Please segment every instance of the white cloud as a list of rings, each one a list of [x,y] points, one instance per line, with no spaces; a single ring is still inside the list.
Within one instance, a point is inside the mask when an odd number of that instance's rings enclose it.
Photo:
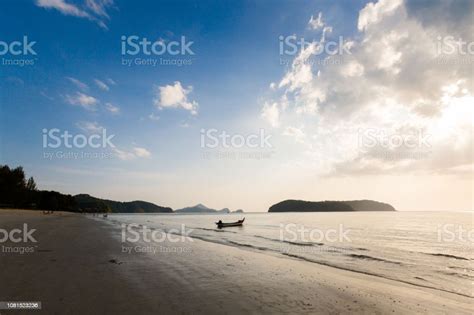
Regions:
[[[77,123],[76,122],[76,126],[83,131],[87,133],[100,133],[105,128],[96,122],[92,122],[82,121]]]
[[[349,62],[342,65],[341,70],[341,74],[345,77],[358,77],[363,75],[364,73],[364,66],[355,60]]]
[[[110,113],[114,114],[118,114],[120,112],[120,108],[116,106],[109,102],[105,104],[105,105],[106,111],[107,109]]]
[[[304,138],[305,140],[306,135],[304,132],[302,126],[301,128],[291,127],[293,126],[287,126],[283,132],[283,135],[286,136],[293,137],[297,142],[304,143]]]
[[[55,98],[51,96],[46,92],[48,91],[42,90],[44,91],[40,91],[40,95],[41,95],[49,100],[53,101]]]
[[[361,10],[359,14],[358,25],[358,30],[362,31],[366,30],[370,25],[374,25],[381,21],[385,16],[389,15],[396,9],[402,5],[403,0],[381,0],[376,3],[369,3]]]
[[[106,80],[108,84],[112,85],[116,85],[116,83],[113,79],[109,78],[106,79]]]
[[[317,18],[314,18],[314,17],[312,14],[307,26],[311,27],[310,28],[310,29],[317,30],[323,28],[325,24],[322,19],[322,12],[319,12]]]
[[[273,127],[277,127],[279,124],[280,111],[278,107],[278,104],[276,102],[272,104],[265,103],[262,109],[261,114],[262,118],[263,118]]]
[[[70,15],[78,17],[89,17],[89,14],[76,6],[72,4],[64,2],[66,1],[64,0],[37,0],[37,3],[36,1],[37,6],[49,9],[55,9],[59,11],[63,14],[66,15]]]
[[[86,4],[89,9],[99,16],[102,16],[108,18],[110,17],[106,11],[108,7],[113,5],[113,0],[86,0]]]
[[[109,15],[108,15],[106,10],[113,5],[113,0],[86,0],[85,6],[81,7],[75,4],[69,3],[64,0],[37,0],[36,3],[37,6],[47,9],[54,9],[60,12],[65,15],[73,16],[87,19],[96,23],[101,27],[105,29],[109,29],[104,21],[109,19]]]
[[[192,101],[188,100],[188,96],[193,90],[192,86],[189,86],[185,89],[178,80],[173,85],[157,86],[154,87],[154,91],[155,95],[153,101],[154,105],[160,109],[167,108],[181,108],[191,112],[192,115],[197,115],[198,104],[196,101]]]
[[[66,77],[69,81],[73,83],[75,86],[83,91],[87,91],[89,88],[87,84],[75,78],[71,77]]]
[[[300,53],[293,61],[291,67],[291,71],[288,71],[280,82],[278,88],[289,86],[289,90],[292,91],[296,89],[302,85],[309,82],[313,79],[313,75],[312,71],[311,64],[307,62],[310,57],[318,50],[319,43],[313,42],[306,47],[302,49]]]
[[[148,117],[148,118],[153,121],[157,121],[161,118],[159,116],[154,114],[155,113],[151,113]]]
[[[435,18],[441,10],[434,9],[438,4],[430,4],[434,22],[420,21],[419,17],[427,18],[417,3],[411,3],[422,13],[414,15],[401,0],[389,1],[382,0],[376,3],[369,3],[360,11],[358,27],[360,32],[355,39],[350,39],[345,42],[351,45],[351,53],[340,56],[317,56],[315,52],[324,39],[312,43],[300,51],[289,68],[280,80],[273,98],[268,99],[263,105],[262,114],[274,127],[282,127],[286,136],[293,135],[297,141],[303,140],[307,145],[297,158],[314,167],[315,172],[338,175],[349,174],[380,174],[384,172],[414,172],[418,171],[439,172],[469,169],[465,165],[472,164],[472,134],[474,110],[474,95],[472,69],[463,62],[466,58],[459,53],[447,56],[451,62],[447,65],[437,52],[438,36],[451,35],[469,42],[474,41],[472,33],[464,31],[472,28],[472,15],[462,13],[463,9],[450,7],[451,15],[443,15],[442,19]],[[358,131],[370,129],[404,136],[414,130],[426,132],[430,135],[431,147],[378,149],[374,150],[360,147]],[[294,125],[305,125],[304,137],[295,129]],[[463,7],[462,3],[449,2],[451,6]],[[316,58],[325,58],[323,64],[316,62]],[[444,8],[444,2],[438,5]]]
[[[115,147],[113,147],[112,150],[115,154],[120,160],[125,160],[123,161],[131,160],[137,157],[131,152],[121,150]]]
[[[72,105],[80,106],[88,110],[92,111],[96,110],[96,106],[99,102],[99,100],[95,98],[94,97],[77,91],[75,95],[66,95],[65,98],[68,103]]]
[[[98,79],[94,79],[95,84],[102,90],[105,91],[109,91],[109,86],[102,81]]]
[[[133,147],[131,151],[127,151],[118,149],[117,147],[113,147],[112,149],[116,156],[121,160],[127,161],[129,160],[133,160],[139,158],[150,158],[151,156],[151,151],[150,153],[147,149],[140,147]]]
[[[134,149],[133,147],[133,151],[136,156],[142,158],[147,158],[151,157],[151,154],[147,149],[139,147],[135,147]]]

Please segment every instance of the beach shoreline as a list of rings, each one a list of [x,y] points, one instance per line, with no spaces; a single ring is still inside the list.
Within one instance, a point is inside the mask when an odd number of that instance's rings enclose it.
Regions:
[[[43,216],[42,211],[0,210],[0,228],[8,230],[27,224],[29,228],[36,230],[33,235],[37,242],[26,246],[33,246],[34,252],[24,253],[0,252],[0,257],[4,268],[0,268],[0,278],[3,284],[0,288],[0,301],[41,301],[43,310],[34,312],[49,314],[73,314],[96,313],[106,314],[147,313],[303,313],[334,314],[342,313],[401,314],[423,313],[428,314],[471,314],[473,299],[449,293],[293,259],[271,255],[196,239],[179,244],[165,240],[159,244],[149,244],[122,242],[120,226],[99,218],[92,219],[80,214],[61,212]],[[13,313],[17,311],[0,310],[0,315]],[[1,246],[24,246],[20,242]],[[123,248],[133,248],[129,252]]]

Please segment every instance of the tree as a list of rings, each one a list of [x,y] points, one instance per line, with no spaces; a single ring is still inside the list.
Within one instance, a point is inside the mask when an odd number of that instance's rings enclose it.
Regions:
[[[10,206],[20,206],[23,201],[25,196],[26,184],[25,175],[22,167],[18,167],[14,169],[10,169],[7,165],[3,166],[0,166],[0,204],[4,204]]]
[[[37,189],[36,183],[33,177],[30,177],[27,181],[26,179],[24,171],[22,167],[18,167],[13,169],[6,165],[0,165],[0,207],[26,208],[29,209],[52,210],[79,211],[74,197],[70,195],[66,195],[53,191],[42,191]],[[104,211],[108,210],[106,205],[104,204]]]
[[[37,189],[37,187],[33,177],[30,177],[27,182],[26,187],[27,190],[32,191],[36,191]]]

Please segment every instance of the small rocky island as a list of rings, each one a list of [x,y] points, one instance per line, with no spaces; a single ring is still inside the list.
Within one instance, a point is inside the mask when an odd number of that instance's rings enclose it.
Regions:
[[[389,204],[381,202],[370,200],[333,201],[315,201],[293,200],[286,200],[273,205],[269,208],[268,212],[340,212],[363,211],[396,211],[394,207]]]
[[[175,210],[174,212],[177,213],[225,213],[223,214],[232,213],[243,213],[243,209],[239,209],[235,211],[231,211],[227,208],[224,208],[219,210],[210,208],[202,204],[197,204],[197,205],[180,209]]]

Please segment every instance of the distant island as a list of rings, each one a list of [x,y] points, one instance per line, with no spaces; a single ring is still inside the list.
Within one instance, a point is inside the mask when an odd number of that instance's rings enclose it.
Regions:
[[[371,200],[362,200],[340,201],[316,201],[318,202],[299,200],[286,200],[273,205],[269,208],[268,212],[340,212],[363,211],[396,211],[394,207],[389,204]]]
[[[137,200],[138,201],[122,202],[109,200],[97,198],[86,194],[80,194],[74,196],[75,201],[78,208],[83,212],[99,212],[122,213],[171,213],[173,212],[172,208],[168,207],[159,206],[155,204],[149,202]]]
[[[183,208],[175,210],[174,212],[177,213],[225,213],[223,214],[232,213],[242,213],[245,212],[241,209],[239,209],[235,211],[231,211],[227,208],[224,208],[219,210],[210,208],[202,204],[196,204],[198,205]]]
[[[210,208],[202,204],[175,210],[171,208],[140,200],[125,202],[116,201],[98,198],[87,194],[79,194],[74,196],[54,191],[39,190],[33,177],[27,178],[22,167],[12,168],[6,165],[0,165],[0,208],[13,208],[39,210],[65,211],[76,212],[113,213],[212,213],[220,214],[235,213],[243,213],[242,208],[231,212],[227,207],[219,210]],[[268,212],[322,212],[377,211],[396,211],[394,207],[388,204],[371,200],[331,201],[320,201],[316,202],[299,200],[285,200],[270,207]]]

